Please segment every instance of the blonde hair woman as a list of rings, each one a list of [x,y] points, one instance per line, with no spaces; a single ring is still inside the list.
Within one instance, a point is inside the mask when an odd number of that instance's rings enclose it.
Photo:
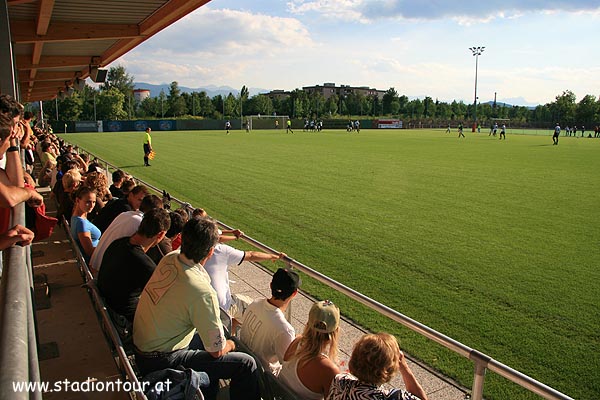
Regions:
[[[359,398],[365,400],[373,399],[382,400],[427,400],[426,394],[414,376],[408,365],[395,337],[387,333],[365,334],[355,345],[349,363],[350,374],[340,374],[335,377],[326,400],[337,400]],[[402,376],[407,390],[397,389],[385,389],[382,385],[389,382],[398,371]]]
[[[329,300],[314,303],[309,313],[309,318],[302,335],[298,336],[289,346],[284,357],[284,363],[279,378],[302,399],[309,400],[321,400],[328,393],[333,379],[340,371],[336,363],[338,344],[340,313],[339,308]]]

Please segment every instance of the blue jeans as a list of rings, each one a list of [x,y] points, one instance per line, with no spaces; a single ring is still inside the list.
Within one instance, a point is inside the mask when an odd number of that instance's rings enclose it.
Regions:
[[[168,353],[140,353],[136,351],[136,361],[141,373],[145,375],[150,372],[170,368],[175,368],[179,366],[190,368],[196,371],[206,372],[210,380],[210,388],[202,393],[209,399],[215,398],[218,390],[218,379],[231,379],[229,392],[231,400],[253,399],[260,400],[259,383],[259,372],[253,358],[247,354],[239,352],[231,352],[218,358],[212,357],[204,348],[198,335],[196,334],[187,349],[178,350]]]

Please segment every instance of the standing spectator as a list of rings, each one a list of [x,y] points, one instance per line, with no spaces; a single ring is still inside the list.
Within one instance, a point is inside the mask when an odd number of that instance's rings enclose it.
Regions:
[[[410,369],[395,337],[387,333],[365,334],[355,345],[349,363],[349,373],[340,374],[335,377],[326,400],[363,399],[427,400],[427,395]],[[386,390],[383,385],[389,382],[397,372],[401,374],[407,390],[397,389]]]
[[[70,221],[70,225],[71,234],[79,247],[85,259],[88,264],[101,235],[100,230],[91,222],[87,218],[87,214],[94,208],[96,201],[96,194],[93,189],[82,185],[74,194],[74,202],[73,213]]]
[[[144,148],[144,166],[150,166],[149,161],[149,156],[153,149],[152,148],[152,143],[150,132],[151,134],[151,128],[147,127],[145,132],[143,148]]]
[[[1,251],[15,244],[27,245],[30,244],[33,238],[33,233],[27,228],[17,224],[8,229],[11,225],[11,213],[9,209],[25,201],[32,207],[40,207],[43,203],[43,199],[41,195],[33,189],[12,185],[9,180],[4,171],[0,171],[1,178],[0,181],[0,251]],[[0,159],[5,159],[5,154],[16,154],[19,147],[11,146],[11,142],[16,122],[14,117],[8,112],[4,112],[4,96],[0,96]],[[12,159],[11,163],[18,160]],[[0,264],[0,274],[1,272],[1,262]]]
[[[136,363],[143,374],[162,369],[184,367],[208,374],[211,384],[209,397],[213,399],[217,391],[219,379],[230,379],[229,394],[231,400],[260,400],[258,385],[258,371],[254,359],[247,354],[235,352],[235,341],[225,339],[216,293],[210,285],[210,279],[203,266],[211,256],[218,241],[218,231],[216,223],[209,219],[191,219],[183,228],[181,252],[173,252],[163,258],[142,292],[134,318],[133,339],[136,355]]]
[[[35,146],[33,142],[30,142],[25,148],[24,150],[25,154],[24,161],[25,159],[25,171],[30,174],[34,173],[33,172],[35,160],[34,151],[34,146]]]
[[[331,384],[335,376],[341,372],[335,362],[338,350],[338,344],[340,313],[338,308],[330,301],[326,300],[314,303],[309,313],[309,318],[302,335],[297,337],[289,346],[284,358],[284,363],[278,378],[285,382],[301,399],[312,400],[321,400],[328,394]]]
[[[292,300],[298,292],[301,281],[297,273],[291,270],[279,268],[273,276],[270,286],[272,296],[268,299],[257,299],[248,306],[243,318],[242,328],[240,332],[240,340],[248,346],[260,359],[265,369],[276,376],[278,375],[288,347],[295,338],[295,330],[286,319],[284,314]]]

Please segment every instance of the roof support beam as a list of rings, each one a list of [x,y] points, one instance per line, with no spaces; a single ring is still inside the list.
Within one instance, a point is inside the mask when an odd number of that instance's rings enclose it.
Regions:
[[[55,0],[40,0],[39,4],[36,31],[37,35],[45,35],[47,31],[51,19],[54,6]]]
[[[39,23],[36,29],[36,23],[24,21],[13,26],[11,30],[13,41],[16,43],[61,42],[76,41],[135,38],[139,36],[139,30],[137,25],[131,24],[96,24],[73,22],[52,22],[47,28],[45,34],[39,34]]]
[[[19,70],[26,70],[42,68],[63,68],[68,67],[89,66],[91,58],[87,56],[41,56],[38,64],[33,64],[31,60],[30,56],[19,55],[17,58],[17,63]]]
[[[44,81],[56,81],[63,82],[67,80],[71,80],[75,78],[76,73],[69,71],[55,71],[51,72],[32,70],[33,71],[38,71],[32,76],[20,76],[20,82],[23,83],[33,81],[39,82]]]

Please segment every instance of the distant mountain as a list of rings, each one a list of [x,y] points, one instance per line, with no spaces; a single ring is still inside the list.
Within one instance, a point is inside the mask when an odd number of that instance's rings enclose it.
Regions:
[[[226,96],[230,93],[236,96],[239,94],[240,89],[235,89],[228,86],[222,86],[208,85],[201,88],[191,88],[183,86],[179,86],[179,89],[183,92],[187,93],[205,91],[210,98],[212,98],[219,95]],[[170,84],[152,84],[140,82],[134,83],[134,89],[145,89],[150,91],[150,96],[155,97],[159,96],[161,91],[164,91],[167,96],[169,92]],[[270,91],[269,89],[255,88],[248,88],[250,97],[262,93],[266,93]]]
[[[498,101],[496,103],[497,108],[498,107],[507,107],[511,108],[515,105],[507,103]],[[531,110],[535,109],[536,107],[537,106],[527,105],[523,105],[523,107],[525,107]],[[487,101],[489,102],[481,103],[482,104],[487,104],[491,106],[495,105],[493,101]]]

